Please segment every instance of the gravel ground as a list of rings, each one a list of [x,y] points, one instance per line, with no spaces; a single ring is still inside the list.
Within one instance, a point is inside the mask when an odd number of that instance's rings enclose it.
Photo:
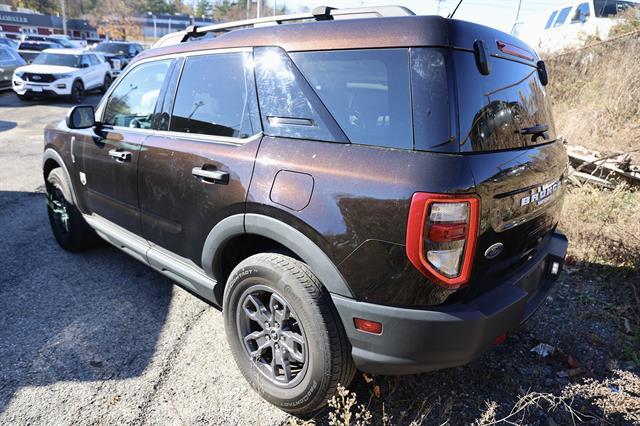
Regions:
[[[147,267],[119,251],[106,245],[82,254],[67,254],[55,244],[46,218],[41,171],[42,128],[46,122],[63,117],[68,104],[41,102],[19,103],[11,93],[0,94],[0,222],[4,244],[0,246],[0,424],[132,423],[137,424],[281,424],[289,421],[288,416],[262,400],[247,385],[235,365],[226,342],[220,313]],[[637,371],[637,365],[623,356],[624,325],[615,308],[628,302],[628,295],[615,281],[615,268],[595,275],[571,269],[564,273],[549,301],[523,329],[470,365],[428,374],[398,378],[376,377],[368,384],[359,373],[352,387],[361,402],[369,407],[377,424],[387,415],[393,424],[408,424],[417,419],[425,424],[469,424],[481,414],[487,400],[499,403],[498,415],[506,415],[519,395],[529,390],[557,393],[568,383],[586,377],[606,378],[614,366]],[[533,410],[526,419],[525,424],[563,424],[568,419],[559,413],[547,414],[545,410]],[[558,351],[544,359],[530,350],[541,342],[553,345]],[[318,423],[327,423],[327,409],[312,418]],[[579,367],[576,377],[561,377],[568,369]],[[95,96],[87,101],[98,102]]]

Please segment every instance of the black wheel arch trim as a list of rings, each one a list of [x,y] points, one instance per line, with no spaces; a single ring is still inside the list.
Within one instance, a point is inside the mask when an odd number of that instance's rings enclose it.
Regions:
[[[309,266],[330,293],[348,297],[354,297],[344,278],[332,261],[315,243],[301,232],[289,225],[274,218],[258,214],[249,213],[230,216],[222,220],[211,230],[204,244],[202,255],[202,266],[206,274],[213,278],[216,282],[216,286],[222,286],[226,284],[222,279],[219,267],[222,252],[227,241],[234,237],[244,234],[253,234],[272,239],[290,250]]]
[[[64,161],[62,157],[55,149],[51,148],[47,148],[43,154],[42,162],[43,170],[45,165],[48,160],[52,160],[56,162],[62,170],[66,181],[71,193],[73,205],[78,206],[78,199],[75,192],[69,172]],[[44,178],[46,179],[46,175]]]

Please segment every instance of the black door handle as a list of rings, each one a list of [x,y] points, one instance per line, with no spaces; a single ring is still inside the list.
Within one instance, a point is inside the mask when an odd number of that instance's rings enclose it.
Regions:
[[[215,183],[228,184],[229,178],[229,173],[224,171],[216,170],[206,170],[199,167],[194,167],[192,170],[192,174],[197,178],[206,183]]]

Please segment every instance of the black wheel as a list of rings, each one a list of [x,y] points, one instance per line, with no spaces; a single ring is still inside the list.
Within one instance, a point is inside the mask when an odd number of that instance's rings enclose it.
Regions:
[[[106,74],[104,78],[103,84],[100,89],[100,91],[102,94],[106,93],[112,82],[112,79],[110,75],[108,74]]]
[[[17,97],[22,101],[29,101],[33,100],[33,95],[29,94],[30,93],[26,93],[23,95],[17,94]]]
[[[252,256],[240,263],[232,272],[226,284],[223,305],[226,334],[238,367],[251,385],[262,397],[283,410],[293,414],[309,414],[325,405],[340,383],[347,387],[353,378],[355,369],[350,353],[350,347],[338,315],[327,292],[307,265],[291,257],[275,253],[265,253]]]
[[[83,98],[84,87],[81,81],[77,80],[76,82],[75,80],[72,86],[70,98],[73,103],[81,103]]]
[[[49,173],[46,184],[47,192],[47,210],[50,223],[54,236],[61,247],[70,251],[78,251],[89,248],[95,245],[99,238],[82,217],[81,213],[73,203],[71,192],[61,168],[56,168]]]

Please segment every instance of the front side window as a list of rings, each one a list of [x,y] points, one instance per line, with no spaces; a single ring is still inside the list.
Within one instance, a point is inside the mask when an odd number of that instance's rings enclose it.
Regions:
[[[554,25],[554,27],[558,27],[562,26],[565,22],[572,8],[573,7],[567,7],[562,9],[561,9],[558,15],[558,17]]]
[[[162,60],[164,61],[151,62],[138,65],[125,75],[124,75],[110,95],[105,106],[102,122],[107,125],[136,128],[149,128],[159,94],[172,60]]]
[[[238,138],[247,138],[259,132],[259,123],[257,123],[257,104],[251,67],[246,66],[250,58],[249,53],[225,53],[219,54],[188,57],[184,66],[175,99],[169,130],[178,132]]]
[[[91,55],[87,55],[89,59],[92,66],[95,66],[100,64],[100,62],[96,55],[90,54]]]
[[[302,52],[290,54],[293,60],[346,135],[351,143],[406,149],[412,149],[413,142],[408,49],[376,49],[372,50]]]
[[[552,25],[554,20],[558,13],[558,11],[557,10],[552,12],[545,26],[545,29],[547,29],[551,28]]]
[[[572,24],[577,23],[585,23],[590,15],[589,4],[587,3],[583,3],[579,5],[578,5],[574,13],[574,15],[571,21]]]

